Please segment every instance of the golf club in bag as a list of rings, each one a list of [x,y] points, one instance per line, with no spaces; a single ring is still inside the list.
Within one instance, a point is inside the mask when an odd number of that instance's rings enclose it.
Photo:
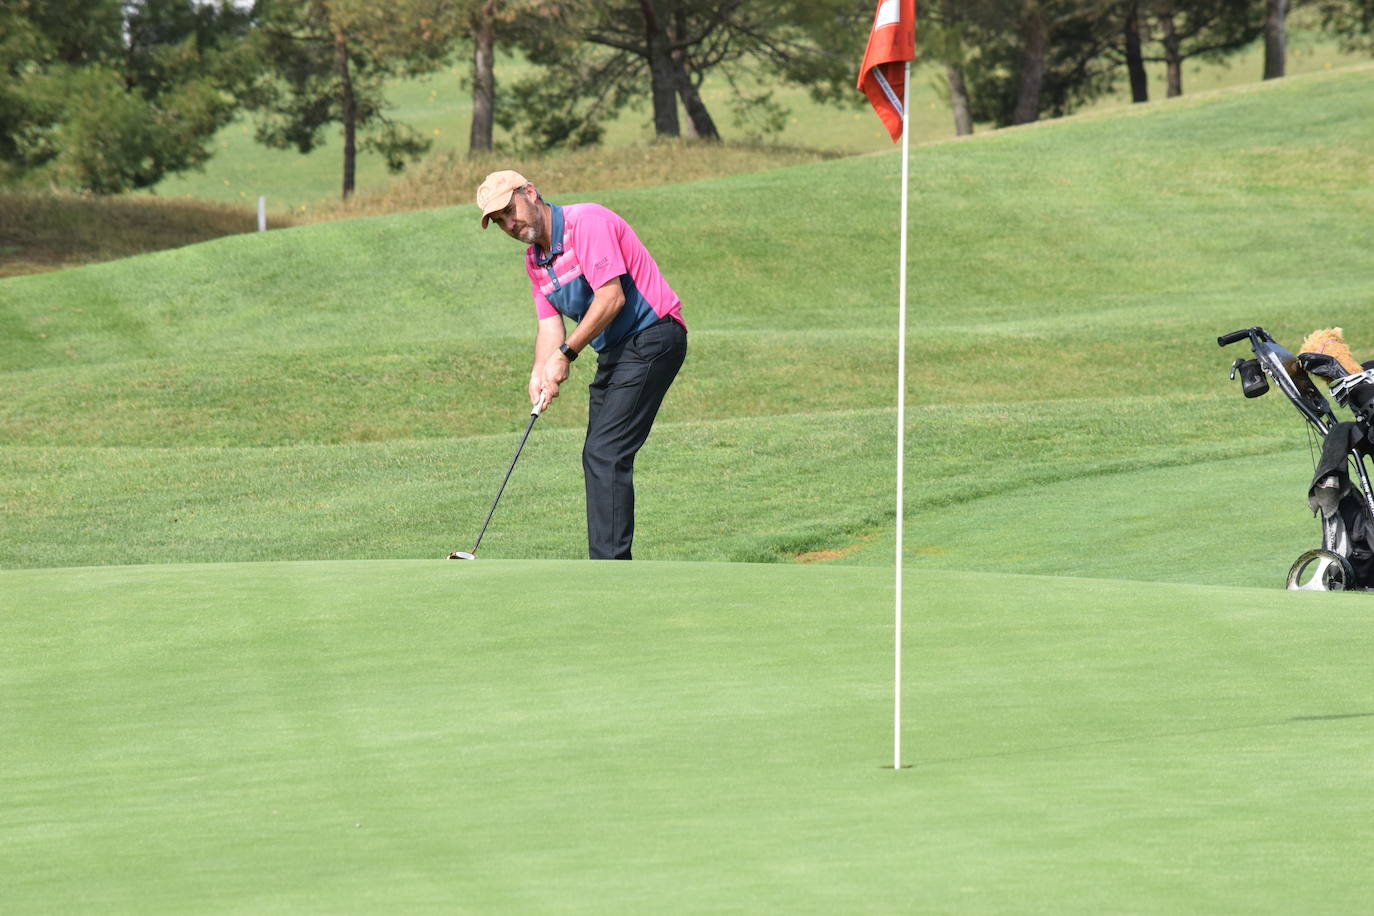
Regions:
[[[535,422],[547,406],[547,401],[542,400],[532,408],[529,421],[484,522],[475,542],[470,552],[456,551],[449,555],[447,559],[473,560],[491,520],[505,487],[511,476],[515,465],[528,438]]]
[[[1288,589],[1333,591],[1374,589],[1374,491],[1366,464],[1374,450],[1374,364],[1366,362],[1363,372],[1351,373],[1330,355],[1304,352],[1294,356],[1260,326],[1231,332],[1216,339],[1221,348],[1248,339],[1254,357],[1236,359],[1230,368],[1232,380],[1239,374],[1244,395],[1249,399],[1268,393],[1270,380],[1283,392],[1323,443],[1308,493],[1308,506],[1321,517],[1322,547],[1302,553],[1289,570],[1286,583]],[[1354,421],[1341,421],[1312,380],[1314,375],[1326,380],[1337,404],[1352,411]]]

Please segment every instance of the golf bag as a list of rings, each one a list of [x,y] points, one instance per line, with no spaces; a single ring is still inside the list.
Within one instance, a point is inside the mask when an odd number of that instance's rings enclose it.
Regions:
[[[1232,380],[1239,374],[1243,393],[1249,399],[1268,392],[1271,380],[1290,401],[1323,443],[1308,493],[1308,505],[1321,521],[1322,547],[1303,553],[1288,571],[1287,588],[1307,590],[1374,590],[1374,493],[1367,464],[1374,449],[1374,362],[1364,364],[1364,372],[1350,373],[1329,355],[1302,352],[1296,356],[1283,348],[1260,326],[1229,333],[1216,339],[1221,348],[1248,339],[1254,357],[1236,359],[1230,368]],[[1337,405],[1349,409],[1354,419],[1342,422],[1312,379],[1314,375],[1326,380]]]

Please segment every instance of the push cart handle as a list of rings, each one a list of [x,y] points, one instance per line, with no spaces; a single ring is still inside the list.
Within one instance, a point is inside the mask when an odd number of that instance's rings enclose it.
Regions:
[[[1235,331],[1217,338],[1218,345],[1224,347],[1242,340],[1249,338],[1254,346],[1263,343],[1275,343],[1274,338],[1262,327],[1256,326],[1250,328]]]
[[[1261,331],[1259,327],[1235,331],[1221,336],[1217,338],[1218,346],[1224,347],[1249,338],[1252,332]]]

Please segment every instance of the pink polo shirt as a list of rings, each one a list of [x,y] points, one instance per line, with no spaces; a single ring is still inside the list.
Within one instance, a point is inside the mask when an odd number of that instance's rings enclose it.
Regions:
[[[551,205],[551,252],[543,253],[536,244],[528,247],[525,263],[539,320],[559,314],[580,322],[590,305],[596,289],[619,276],[627,301],[612,323],[590,345],[601,352],[666,316],[686,327],[681,315],[681,301],[662,275],[657,264],[626,221],[606,207],[591,202],[563,206]]]

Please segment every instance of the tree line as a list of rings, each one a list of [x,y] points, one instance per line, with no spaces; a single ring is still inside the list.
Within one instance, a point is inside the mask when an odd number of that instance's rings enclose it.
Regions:
[[[735,124],[762,135],[780,131],[789,112],[774,98],[779,85],[803,86],[819,102],[860,105],[855,72],[874,14],[875,0],[255,0],[0,0],[0,184],[51,184],[110,194],[155,185],[168,175],[201,166],[212,154],[214,133],[247,112],[259,143],[311,153],[335,124],[343,131],[342,194],[352,194],[357,152],[376,152],[397,172],[429,151],[430,141],[386,114],[386,84],[460,64],[472,101],[470,153],[490,151],[496,125],[507,129],[513,151],[543,151],[600,143],[606,124],[628,106],[646,105],[657,137],[720,140],[720,123],[700,91],[707,76],[729,88],[727,108]],[[1184,60],[1218,60],[1264,38],[1264,79],[1284,76],[1289,7],[1313,6],[1324,29],[1347,48],[1374,52],[1374,0],[918,0],[918,62],[933,66],[960,135],[972,132],[975,121],[1007,126],[1064,114],[1125,83],[1137,102],[1147,101],[1146,64],[1164,65],[1168,95],[1182,94]],[[528,60],[528,75],[502,86],[494,78],[498,53]]]
[[[1349,50],[1374,50],[1374,0],[928,0],[924,29],[918,28],[918,39],[929,58],[942,63],[958,134],[971,133],[974,120],[989,121],[1000,126],[1032,122],[1045,115],[1061,116],[1127,81],[1134,102],[1148,102],[1147,63],[1164,66],[1167,96],[1183,94],[1183,63],[1191,58],[1217,62],[1264,38],[1263,80],[1283,77],[1286,68],[1287,18],[1292,5],[1315,7],[1324,30]]]

